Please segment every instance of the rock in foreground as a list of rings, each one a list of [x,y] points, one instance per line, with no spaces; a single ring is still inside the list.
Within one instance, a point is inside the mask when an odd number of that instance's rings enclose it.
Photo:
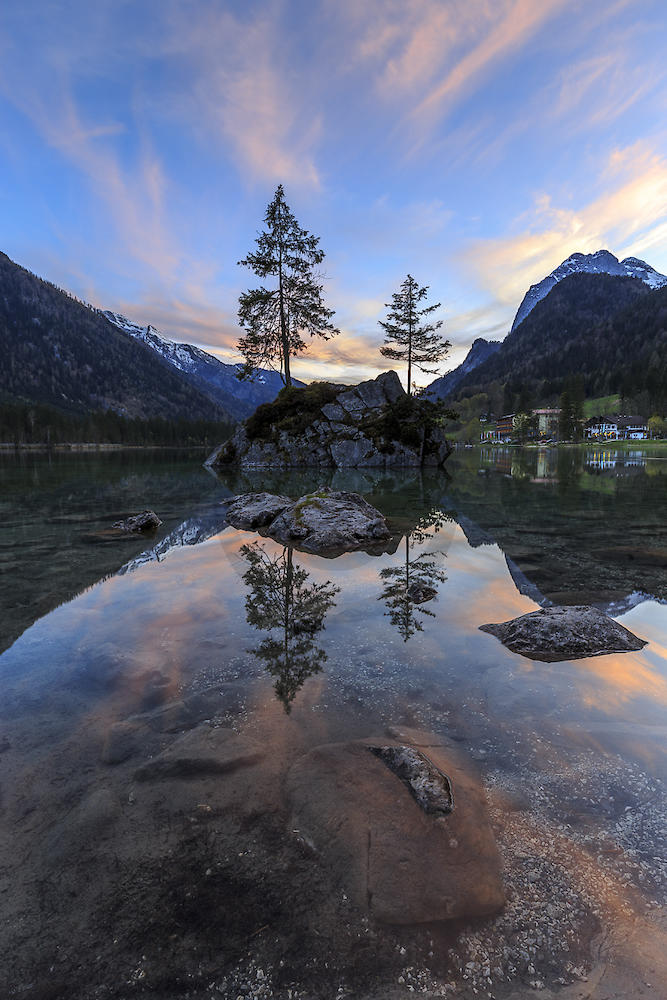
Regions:
[[[358,549],[382,549],[391,538],[391,534],[382,514],[357,494],[324,488],[293,501],[288,498],[265,493],[240,495],[232,500],[227,510],[227,520],[234,527],[244,529],[261,529],[261,533],[283,543],[307,552],[334,555]]]
[[[505,904],[499,857],[486,814],[485,800],[479,780],[457,749],[446,740],[426,734],[402,733],[388,745],[387,738],[317,747],[293,764],[288,776],[287,790],[293,812],[291,825],[338,880],[356,904],[367,909],[374,918],[391,924],[409,924],[485,916],[495,913]]]
[[[306,467],[351,468],[373,467],[377,468],[439,466],[445,462],[451,450],[441,425],[445,413],[438,403],[406,395],[396,372],[388,371],[372,380],[350,387],[318,382],[301,389],[291,387],[283,390],[274,402],[260,406],[231,439],[218,447],[207,459],[206,465],[213,468],[239,467],[243,469],[265,468],[278,469]]]
[[[647,643],[598,609],[586,606],[547,607],[502,623],[481,625],[480,629],[498,637],[502,643],[514,652],[536,660],[553,662],[614,653],[640,650]]]

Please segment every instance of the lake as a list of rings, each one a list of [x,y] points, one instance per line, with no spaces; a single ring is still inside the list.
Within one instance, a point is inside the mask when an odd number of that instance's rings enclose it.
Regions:
[[[217,478],[202,468],[202,453],[139,452],[83,455],[0,455],[2,535],[0,590],[0,857],[1,995],[32,998],[210,997],[389,998],[408,995],[524,997],[543,989],[545,995],[606,997],[658,996],[665,971],[664,901],[667,870],[667,450],[637,448],[471,449],[454,452],[442,474],[366,470],[235,474]],[[294,768],[324,747],[403,733],[448,740],[484,790],[486,814],[500,854],[506,902],[502,912],[488,918],[396,925],[377,922],[348,886],[346,871],[295,823],[303,811],[292,795]],[[261,489],[296,497],[323,484],[360,493],[384,514],[394,535],[389,552],[324,559],[227,526],[222,499]],[[478,628],[552,604],[595,604],[648,643],[641,651],[550,664],[523,658]],[[152,538],[118,536],[112,522],[146,507],[156,510],[164,524]]]

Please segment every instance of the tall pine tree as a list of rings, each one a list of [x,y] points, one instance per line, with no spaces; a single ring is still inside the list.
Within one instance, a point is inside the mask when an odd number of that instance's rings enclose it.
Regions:
[[[331,322],[334,313],[324,305],[320,276],[316,270],[324,258],[324,252],[318,247],[319,239],[301,228],[285,201],[283,186],[279,184],[272,202],[268,205],[265,217],[266,228],[256,239],[257,249],[238,263],[249,268],[260,278],[272,278],[271,289],[263,286],[243,292],[239,299],[239,323],[246,332],[237,345],[245,360],[239,378],[250,379],[258,368],[264,366],[278,370],[285,385],[291,386],[290,358],[303,352],[308,347],[303,335],[317,336],[326,340],[339,332]]]
[[[442,326],[441,320],[434,323],[424,322],[425,318],[429,316],[440,307],[440,303],[419,308],[419,304],[427,298],[428,286],[421,287],[409,273],[397,292],[392,295],[392,302],[385,305],[390,309],[386,321],[379,321],[385,332],[385,346],[379,348],[382,355],[393,360],[407,361],[407,387],[408,395],[412,395],[412,369],[413,365],[425,373],[437,374],[437,370],[429,366],[437,365],[443,361],[452,345],[437,332]]]

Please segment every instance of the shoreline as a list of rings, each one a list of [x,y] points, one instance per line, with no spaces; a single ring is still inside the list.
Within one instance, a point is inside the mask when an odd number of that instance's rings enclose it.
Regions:
[[[0,453],[6,454],[37,453],[44,453],[57,452],[61,453],[82,452],[139,451],[162,451],[205,450],[209,449],[209,445],[197,444],[161,445],[154,444],[138,445],[107,443],[83,442],[75,442],[52,444],[41,443],[37,444],[13,444],[0,442]]]

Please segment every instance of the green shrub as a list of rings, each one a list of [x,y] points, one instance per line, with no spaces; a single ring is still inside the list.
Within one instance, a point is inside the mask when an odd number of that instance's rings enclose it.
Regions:
[[[276,439],[280,430],[295,433],[305,430],[316,418],[322,406],[335,401],[338,395],[349,387],[323,382],[315,382],[301,389],[293,386],[283,388],[273,402],[260,405],[245,424],[246,434],[249,440],[271,441]]]

